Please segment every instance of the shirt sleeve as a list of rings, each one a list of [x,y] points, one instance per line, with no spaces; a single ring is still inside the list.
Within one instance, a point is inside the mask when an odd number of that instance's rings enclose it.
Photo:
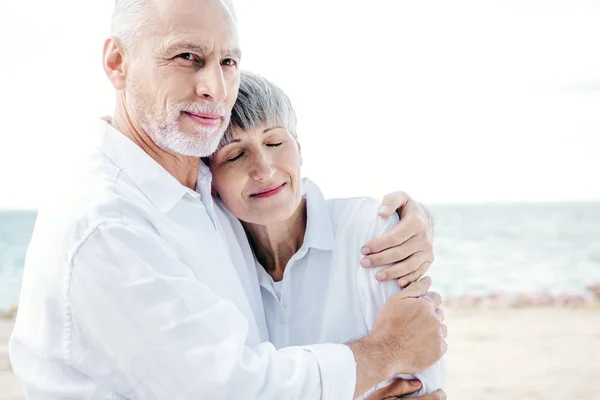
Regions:
[[[232,302],[218,296],[204,284],[178,259],[177,254],[163,239],[149,229],[129,226],[121,222],[112,222],[99,225],[77,250],[69,265],[70,271],[65,295],[68,303],[65,349],[67,361],[81,372],[126,398],[150,400],[157,399],[351,399],[355,388],[355,361],[350,349],[343,345],[323,345],[285,348],[278,351],[269,342],[251,348],[245,344],[248,331],[247,320]],[[219,268],[215,264],[205,268]]]
[[[376,272],[388,266],[369,268],[365,268],[358,266],[358,276],[357,281],[361,298],[361,304],[368,329],[372,330],[375,319],[379,311],[387,301],[389,297],[402,290],[397,284],[397,280],[393,280],[382,282],[377,281],[375,277]],[[443,387],[445,383],[446,375],[446,369],[445,360],[441,359],[437,363],[414,375],[398,375],[397,377],[405,379],[419,379],[422,383],[422,388],[416,393],[407,397],[414,397],[432,393]],[[369,226],[368,230],[362,230],[366,233],[367,237],[363,238],[362,244],[387,232],[399,223],[399,216],[395,213],[388,218],[379,217],[375,208],[372,213],[356,213],[364,218],[363,226]],[[379,384],[377,388],[383,387],[391,383],[393,378]]]

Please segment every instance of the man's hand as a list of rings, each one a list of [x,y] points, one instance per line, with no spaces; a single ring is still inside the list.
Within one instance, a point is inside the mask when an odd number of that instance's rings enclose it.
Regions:
[[[431,280],[428,276],[419,281],[412,283],[404,290],[390,297],[377,316],[372,330],[368,337],[387,344],[388,365],[391,369],[388,376],[396,374],[414,374],[432,365],[442,358],[447,349],[447,345],[444,340],[447,334],[447,328],[443,323],[443,312],[439,308],[441,304],[441,298],[439,294],[434,292],[425,292],[431,287]]]
[[[390,297],[377,316],[372,330],[367,336],[348,345],[354,354],[357,365],[356,397],[383,380],[397,374],[414,374],[432,365],[442,358],[448,347],[444,340],[447,334],[447,327],[442,324],[444,316],[440,308],[441,298],[436,292],[427,292],[431,285],[431,279],[426,277],[418,281],[410,284],[402,291]]]
[[[405,192],[396,192],[385,196],[383,200],[380,215],[387,218],[394,212],[399,213],[400,221],[398,225],[383,235],[365,244],[361,250],[365,256],[361,262],[364,267],[372,267],[393,264],[389,267],[378,272],[376,276],[379,281],[394,279],[399,279],[398,283],[400,287],[404,287],[410,283],[415,281],[424,275],[434,260],[433,243],[433,220],[426,208],[412,199]]]
[[[406,395],[414,393],[421,389],[422,383],[418,380],[411,380],[397,379],[389,385],[378,390],[371,395],[365,400],[389,400],[399,398],[404,395]]]
[[[378,390],[366,399],[369,400],[395,400],[403,396],[417,392],[421,387],[421,382],[417,380],[412,380],[397,379],[394,382],[387,386]],[[445,393],[441,390],[440,390],[432,394],[416,397],[413,399],[420,400],[446,400],[447,398]]]

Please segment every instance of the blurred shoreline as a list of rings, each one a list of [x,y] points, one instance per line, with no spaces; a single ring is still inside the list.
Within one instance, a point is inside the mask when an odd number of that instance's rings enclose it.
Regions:
[[[510,203],[494,204],[431,206],[436,226],[435,241],[436,263],[428,273],[434,281],[434,290],[438,291],[448,303],[469,307],[521,307],[529,304],[540,305],[563,305],[582,306],[589,303],[590,293],[585,290],[587,284],[600,283],[600,223],[600,203],[564,203],[525,204]],[[0,212],[0,311],[6,312],[18,298],[23,277],[26,254],[37,215],[34,211]]]
[[[505,292],[499,292],[486,295],[465,295],[454,297],[443,298],[443,306],[458,309],[508,309],[531,308],[565,308],[600,309],[600,282],[586,286],[586,295],[580,294],[566,293],[554,295],[547,291],[535,293],[528,293],[516,294]],[[18,311],[18,301],[13,302],[8,310],[0,310],[0,319],[11,319],[15,317]]]

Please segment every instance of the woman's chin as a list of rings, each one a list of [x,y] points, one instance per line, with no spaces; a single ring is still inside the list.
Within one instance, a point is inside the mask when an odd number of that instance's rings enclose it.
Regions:
[[[265,225],[265,226],[277,224],[285,221],[289,219],[293,214],[295,210],[290,210],[289,207],[270,207],[263,210],[255,210],[251,213],[245,216],[245,218],[239,218],[246,222],[259,225]]]

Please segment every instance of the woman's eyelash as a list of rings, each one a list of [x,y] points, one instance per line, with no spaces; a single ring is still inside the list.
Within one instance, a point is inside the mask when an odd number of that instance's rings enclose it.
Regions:
[[[234,162],[239,159],[243,156],[244,152],[242,152],[236,156],[231,158],[226,161],[228,162]],[[266,144],[267,147],[277,147],[283,144],[283,142],[278,142],[280,143],[276,143]]]
[[[243,152],[238,155],[232,158],[228,159],[228,162],[233,162],[237,160],[242,157],[243,153],[244,154]]]

